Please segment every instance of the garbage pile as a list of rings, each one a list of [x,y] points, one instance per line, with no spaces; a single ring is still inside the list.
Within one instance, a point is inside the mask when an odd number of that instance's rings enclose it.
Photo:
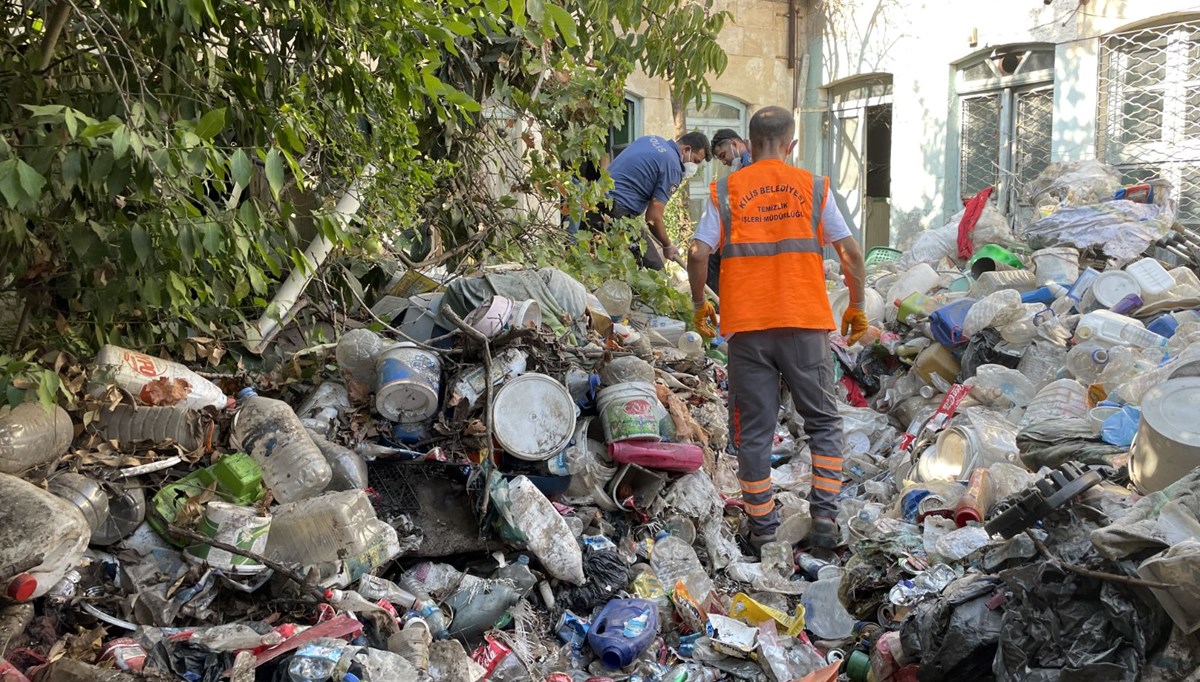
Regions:
[[[302,381],[241,374],[207,378],[180,363],[109,345],[96,356],[72,410],[29,403],[0,414],[0,680],[462,680],[642,681],[1183,680],[1200,668],[1200,441],[1200,287],[1195,240],[1175,229],[1169,189],[1160,183],[1123,189],[1112,170],[1091,162],[1051,167],[1032,188],[1037,218],[1015,233],[983,196],[943,228],[922,234],[907,250],[875,249],[868,256],[868,335],[854,347],[831,335],[846,446],[838,551],[808,550],[811,459],[800,420],[786,402],[779,415],[770,475],[782,525],[757,556],[742,539],[737,459],[729,453],[725,348],[638,304],[627,284],[610,280],[592,292],[560,270],[497,269],[443,283],[411,270],[363,283],[373,301],[368,322],[343,334]],[[828,292],[838,320],[850,297],[831,261]]]

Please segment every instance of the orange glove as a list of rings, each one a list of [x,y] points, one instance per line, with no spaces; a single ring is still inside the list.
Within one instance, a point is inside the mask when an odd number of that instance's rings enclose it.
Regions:
[[[717,332],[715,326],[719,323],[714,305],[710,301],[706,301],[701,305],[696,307],[693,316],[693,321],[697,332],[707,340],[717,336]]]
[[[846,337],[846,341],[847,345],[853,345],[857,342],[866,334],[869,325],[867,317],[863,310],[853,307],[849,307],[843,315],[841,329],[842,334]]]

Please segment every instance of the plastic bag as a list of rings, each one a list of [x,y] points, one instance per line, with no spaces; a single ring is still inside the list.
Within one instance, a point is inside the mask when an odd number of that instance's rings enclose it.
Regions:
[[[1095,204],[1110,200],[1122,185],[1119,174],[1112,167],[1093,159],[1082,161],[1051,163],[1027,188],[1025,197],[1028,203],[1038,208],[1040,215],[1047,215],[1061,208]]]
[[[1129,448],[1138,430],[1140,418],[1140,410],[1132,406],[1125,406],[1120,411],[1113,414],[1104,421],[1101,431],[1101,438],[1107,443],[1120,447]]]
[[[935,263],[943,258],[950,258],[960,263],[957,257],[958,249],[958,227],[966,211],[961,211],[956,214],[941,228],[924,231],[907,247],[895,265],[900,272],[918,263]],[[979,245],[992,243],[1004,245],[1013,241],[1013,235],[1006,219],[1000,211],[989,203],[984,208],[972,234],[972,243]]]
[[[989,327],[999,327],[1016,321],[1021,318],[1025,311],[1020,293],[1012,289],[1004,289],[988,295],[971,306],[966,315],[963,322],[963,331],[965,336],[970,337]]]
[[[1036,240],[1051,244],[1068,244],[1083,249],[1093,246],[1102,246],[1104,254],[1120,262],[1132,261],[1151,244],[1168,233],[1174,222],[1174,214],[1165,208],[1150,204],[1141,204],[1122,200],[1084,206],[1067,207],[1032,223],[1020,235],[1030,241]]]

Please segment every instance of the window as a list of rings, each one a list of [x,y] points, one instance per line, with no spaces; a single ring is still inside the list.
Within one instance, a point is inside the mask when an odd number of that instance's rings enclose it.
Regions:
[[[744,104],[731,98],[720,95],[713,95],[709,104],[705,109],[697,111],[689,108],[687,112],[687,122],[689,129],[705,133],[711,139],[717,130],[724,128],[734,129],[744,139],[748,138],[746,108]],[[699,171],[690,183],[689,210],[693,221],[699,221],[708,197],[710,183],[728,175],[731,169],[711,157],[708,162],[702,164]]]
[[[610,141],[611,147],[610,151],[613,157],[636,139],[641,136],[642,120],[642,99],[634,95],[626,94],[624,102],[625,106],[624,121],[620,127],[613,126],[610,130]]]
[[[997,206],[1011,217],[1026,211],[1023,188],[1041,173],[1050,162],[1053,103],[1053,46],[1020,46],[995,50],[960,66],[957,80],[960,128],[959,179],[959,198],[965,201],[987,187],[995,187]]]
[[[1169,180],[1178,203],[1177,220],[1195,231],[1200,229],[1200,18],[1110,35],[1101,41],[1097,130],[1097,154],[1099,159],[1117,168],[1126,184],[1134,184],[1157,178]]]

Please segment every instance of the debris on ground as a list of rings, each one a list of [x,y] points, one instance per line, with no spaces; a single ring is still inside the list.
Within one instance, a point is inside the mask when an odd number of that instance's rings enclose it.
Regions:
[[[216,680],[685,681],[1184,680],[1200,665],[1200,433],[1195,425],[1200,396],[1200,243],[1178,229],[1161,183],[1122,189],[1112,168],[1088,162],[1053,165],[1031,188],[1036,217],[1015,232],[984,196],[944,227],[924,233],[905,251],[874,248],[867,255],[869,332],[858,345],[831,334],[846,447],[836,552],[808,547],[811,460],[801,423],[785,399],[778,421],[770,475],[782,521],[775,540],[756,553],[743,539],[736,457],[729,455],[725,347],[642,305],[625,283],[610,280],[593,292],[562,271],[513,269],[459,278],[408,296],[400,284],[421,274],[400,272],[389,287],[367,287],[372,314],[319,351],[307,374],[210,375],[133,349],[104,346],[70,411],[27,403],[0,412],[0,680]],[[827,281],[836,320],[849,300],[832,260]]]

